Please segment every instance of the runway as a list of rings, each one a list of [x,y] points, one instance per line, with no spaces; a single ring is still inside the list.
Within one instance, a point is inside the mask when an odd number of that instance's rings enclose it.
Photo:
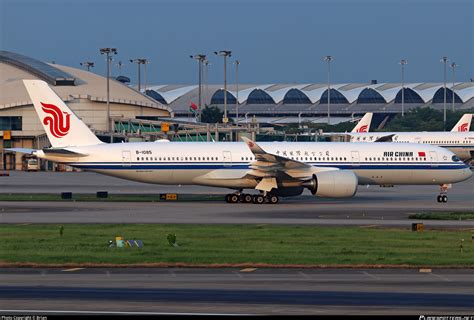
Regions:
[[[368,188],[361,186],[353,199],[319,199],[307,194],[299,197],[285,198],[278,205],[232,204],[216,201],[180,202],[116,202],[0,202],[0,223],[159,223],[272,224],[349,225],[409,226],[414,222],[424,222],[427,227],[445,227],[474,228],[474,220],[464,221],[412,220],[407,218],[411,213],[439,211],[474,211],[474,178],[455,185],[449,192],[449,202],[445,204],[436,203],[435,197],[438,193],[438,186],[396,186],[392,188],[382,188],[375,186]],[[91,193],[104,190],[116,193],[158,193],[173,192],[202,194],[219,193],[227,193],[227,190],[192,186],[172,187],[135,183],[91,173],[32,173],[16,172],[9,177],[0,177],[0,193],[15,192],[54,192],[69,191],[83,193]]]
[[[0,297],[2,310],[53,310],[117,312],[135,312],[231,314],[384,314],[437,314],[441,313],[458,314],[472,313],[474,309],[474,274],[472,270],[435,270],[431,273],[421,273],[415,270],[377,269],[359,270],[347,269],[295,270],[259,269],[250,271],[233,269],[76,269],[67,270],[51,269],[0,269]]]

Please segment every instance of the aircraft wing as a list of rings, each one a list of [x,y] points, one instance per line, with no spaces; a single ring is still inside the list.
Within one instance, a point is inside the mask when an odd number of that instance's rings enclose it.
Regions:
[[[253,141],[245,137],[241,137],[255,156],[255,161],[250,164],[251,169],[246,175],[258,178],[262,178],[256,189],[260,190],[269,191],[274,188],[278,188],[276,182],[278,178],[288,180],[303,180],[310,179],[314,173],[322,170],[308,164],[298,161],[277,155],[266,152],[257,144]],[[339,170],[336,168],[326,168],[324,170]]]
[[[391,135],[383,136],[375,140],[374,142],[393,142],[393,137],[396,135],[394,134],[389,134]]]

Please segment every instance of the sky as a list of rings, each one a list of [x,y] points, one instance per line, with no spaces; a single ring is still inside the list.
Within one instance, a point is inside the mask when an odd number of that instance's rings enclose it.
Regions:
[[[367,82],[375,78],[379,82],[399,82],[401,77],[400,58],[409,60],[405,68],[405,82],[443,82],[443,66],[439,61],[443,55],[460,66],[456,69],[456,81],[468,81],[474,77],[474,0],[274,0],[114,0],[0,0],[0,48],[30,56],[44,61],[77,67],[81,61],[95,61],[93,72],[105,75],[105,58],[98,53],[100,47],[117,47],[118,53],[114,58],[113,74],[118,75],[117,61],[123,61],[122,73],[136,82],[138,68],[128,60],[135,58],[146,58],[151,62],[147,67],[147,84],[196,84],[198,77],[198,64],[188,56],[199,53],[207,54],[210,62],[207,82],[217,84],[223,82],[223,58],[213,55],[214,50],[232,50],[232,56],[228,61],[228,83],[235,83],[235,68],[232,62],[239,60],[239,83],[265,84],[282,83],[310,83],[327,81],[327,64],[322,60],[325,55],[334,56],[330,75],[332,83]],[[452,81],[452,70],[448,67],[448,81]]]

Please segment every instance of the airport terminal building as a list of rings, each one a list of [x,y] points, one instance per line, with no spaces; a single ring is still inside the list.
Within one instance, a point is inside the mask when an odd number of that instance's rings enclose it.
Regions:
[[[236,85],[229,85],[227,89],[227,109],[230,117],[235,118],[238,112],[240,122],[248,122],[255,116],[258,122],[278,124],[308,122],[327,122],[328,102],[328,85],[324,83],[314,83],[312,84],[239,84],[238,90]],[[393,115],[402,112],[402,83],[379,83],[374,80],[370,83],[354,83],[330,84],[330,101],[331,123],[346,121],[367,112],[386,115]],[[183,119],[189,119],[193,115],[190,111],[190,102],[198,104],[198,85],[157,85],[147,89],[146,94],[165,105],[169,106],[174,112],[176,118]],[[404,110],[420,107],[444,108],[444,96],[443,83],[406,83],[404,93]],[[447,84],[446,96],[447,108],[452,109],[453,96],[455,110],[469,110],[474,108],[474,82],[465,82],[452,84]],[[224,101],[224,91],[221,85],[202,85],[202,105],[217,106],[223,109]]]

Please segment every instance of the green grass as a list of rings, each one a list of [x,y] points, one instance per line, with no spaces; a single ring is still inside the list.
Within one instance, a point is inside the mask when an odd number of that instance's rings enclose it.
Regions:
[[[0,201],[63,201],[68,202],[72,201],[103,202],[155,202],[162,201],[159,194],[109,194],[107,198],[97,198],[95,194],[84,194],[72,193],[72,199],[61,199],[61,194],[11,194],[0,194]],[[206,195],[178,194],[178,201],[224,201],[224,195]]]
[[[64,225],[64,236],[59,235],[60,225],[47,225],[0,225],[0,262],[16,262],[45,264],[82,263],[105,263],[124,264],[147,263],[230,264],[256,264],[261,263],[276,264],[332,265],[337,264],[347,265],[358,264],[371,265],[388,264],[393,265],[434,266],[451,265],[474,266],[474,245],[471,241],[471,231],[446,231],[430,230],[418,233],[405,229],[386,229],[351,227],[283,226],[257,225],[137,225],[104,224],[100,225],[70,224]],[[142,239],[145,245],[143,248],[108,248],[108,240],[112,240],[117,234],[127,239]],[[176,234],[179,247],[170,247],[166,239],[169,233]],[[464,253],[459,251],[460,239],[464,239]]]
[[[408,217],[411,219],[416,219],[437,220],[467,220],[474,219],[474,212],[429,212],[425,213],[420,213],[412,214]]]

